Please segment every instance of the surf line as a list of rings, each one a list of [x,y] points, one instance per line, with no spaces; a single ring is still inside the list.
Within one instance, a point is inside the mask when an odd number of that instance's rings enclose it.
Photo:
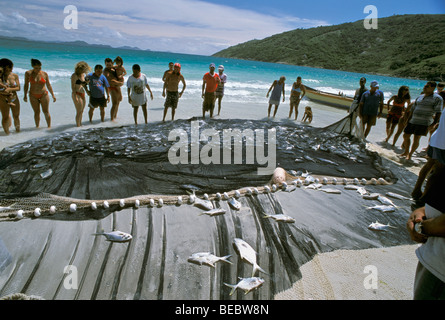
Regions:
[[[200,132],[199,121],[192,121],[190,128],[190,135],[186,130],[179,128],[171,130],[168,137],[168,141],[175,141],[168,151],[168,158],[171,164],[175,165],[184,164],[201,164],[205,165],[214,164],[258,164],[257,175],[271,175],[276,167],[276,129],[256,129],[254,130],[247,128],[243,130],[237,129],[223,129],[222,132],[212,128],[205,129]],[[267,130],[267,138],[264,136]],[[265,152],[267,148],[267,155]]]

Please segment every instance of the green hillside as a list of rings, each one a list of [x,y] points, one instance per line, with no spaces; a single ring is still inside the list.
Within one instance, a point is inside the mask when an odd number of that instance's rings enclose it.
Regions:
[[[445,15],[404,15],[378,19],[378,29],[364,29],[363,20],[352,23],[307,29],[298,29],[269,37],[262,40],[254,40],[231,47],[214,54],[214,56],[271,62],[338,70],[357,72],[382,74],[403,77],[410,77],[422,79],[445,80],[445,42],[443,34],[445,27]]]

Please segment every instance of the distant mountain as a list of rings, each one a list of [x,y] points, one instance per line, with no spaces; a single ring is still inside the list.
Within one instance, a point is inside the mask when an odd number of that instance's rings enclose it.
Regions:
[[[113,47],[109,45],[97,44],[90,44],[84,41],[68,41],[70,42],[62,41],[37,41],[28,39],[21,37],[10,37],[0,36],[0,40],[11,41],[29,42],[48,43],[63,45],[74,46],[84,47],[88,47],[105,48],[105,49],[109,48],[118,49],[128,50],[147,51],[151,51],[149,50],[144,50],[137,47],[124,46],[118,47]]]
[[[364,27],[363,20],[337,25],[295,30],[279,34],[260,40],[253,40],[230,47],[214,54],[213,56],[289,64],[355,72],[382,74],[401,77],[410,77],[422,79],[445,80],[445,43],[443,33],[445,29],[445,15],[402,15],[378,19],[378,28],[369,30]]]

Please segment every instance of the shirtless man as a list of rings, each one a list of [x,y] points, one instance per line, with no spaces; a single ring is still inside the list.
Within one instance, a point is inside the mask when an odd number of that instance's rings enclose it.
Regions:
[[[162,96],[166,98],[164,106],[163,122],[165,122],[165,118],[167,114],[168,108],[171,107],[172,109],[172,122],[174,119],[175,113],[178,103],[179,98],[181,98],[184,91],[186,87],[186,83],[184,78],[180,71],[182,66],[178,63],[176,63],[172,72],[166,74],[164,83]],[[181,92],[178,91],[179,82],[182,82],[183,86]],[[167,88],[167,97],[165,92]]]
[[[115,69],[114,70],[113,61],[109,58],[105,58],[105,67],[103,73],[107,79],[110,86],[109,89],[110,94],[112,103],[112,106],[110,112],[111,121],[115,121],[117,114],[122,95],[120,87],[125,83],[123,78],[119,79]]]

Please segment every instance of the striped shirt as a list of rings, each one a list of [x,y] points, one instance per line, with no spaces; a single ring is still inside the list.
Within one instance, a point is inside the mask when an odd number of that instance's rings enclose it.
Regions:
[[[412,124],[417,125],[430,126],[433,122],[433,118],[436,113],[441,113],[443,108],[443,99],[437,94],[426,96],[422,93],[415,101],[412,112],[412,117],[409,122]]]

